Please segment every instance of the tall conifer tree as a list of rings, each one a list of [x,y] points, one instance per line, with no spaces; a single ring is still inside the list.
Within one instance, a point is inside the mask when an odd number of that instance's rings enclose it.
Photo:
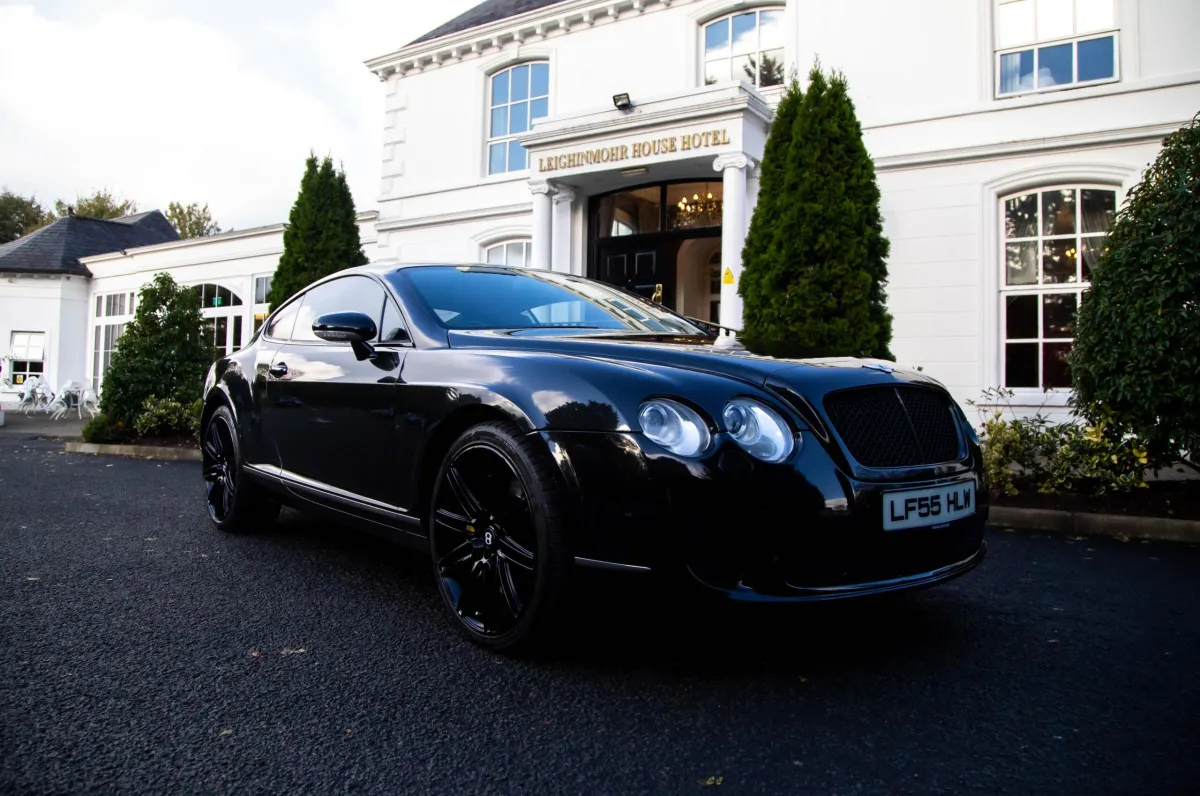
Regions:
[[[354,204],[343,170],[335,169],[328,155],[320,161],[311,153],[307,160],[299,194],[289,216],[288,226],[284,233],[284,252],[274,276],[268,298],[272,310],[315,280],[344,269],[366,264],[368,260],[362,251]]]
[[[753,351],[774,356],[797,357],[846,355],[890,359],[891,317],[885,306],[887,239],[883,236],[879,189],[844,76],[836,73],[828,77],[815,65],[804,90],[793,78],[781,101],[765,148],[759,195],[743,255],[744,269],[738,290],[744,301],[743,340]]]

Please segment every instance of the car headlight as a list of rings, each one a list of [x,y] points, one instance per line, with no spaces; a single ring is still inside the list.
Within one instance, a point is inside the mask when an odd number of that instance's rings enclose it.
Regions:
[[[782,462],[791,455],[795,447],[794,435],[785,420],[769,407],[750,399],[736,398],[727,403],[722,414],[726,430],[740,446],[757,459],[770,463]]]
[[[699,414],[682,403],[665,399],[651,399],[642,404],[638,416],[639,423],[645,436],[677,456],[696,457],[708,449],[711,439],[707,424]]]

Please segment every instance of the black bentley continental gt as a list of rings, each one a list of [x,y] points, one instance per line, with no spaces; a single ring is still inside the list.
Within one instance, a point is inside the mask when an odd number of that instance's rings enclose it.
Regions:
[[[205,382],[202,427],[203,473],[208,514],[220,529],[249,532],[274,520],[281,504],[320,511],[407,543],[428,555],[447,612],[470,639],[494,649],[518,649],[546,636],[577,566],[647,574],[681,587],[741,601],[803,602],[871,595],[937,584],[967,572],[983,559],[987,502],[977,438],[958,406],[937,381],[886,362],[859,359],[783,360],[754,355],[705,326],[610,285],[561,273],[486,265],[376,265],[348,270],[314,283],[274,312],[244,349],[214,363]]]

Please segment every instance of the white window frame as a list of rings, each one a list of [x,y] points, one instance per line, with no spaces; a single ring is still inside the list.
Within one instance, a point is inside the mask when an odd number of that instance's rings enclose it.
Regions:
[[[22,330],[13,330],[10,336],[9,355],[7,359],[8,371],[2,375],[5,381],[15,387],[21,387],[32,375],[44,380],[46,375],[46,351],[48,334],[44,331]],[[36,373],[31,373],[27,364],[34,362],[41,363],[42,369]],[[25,366],[21,372],[24,377],[20,382],[15,381],[18,374],[17,364],[22,362]],[[39,350],[38,356],[31,356],[34,348]],[[33,338],[37,338],[41,342],[35,346]],[[19,341],[19,336],[25,336],[24,341]]]
[[[1121,82],[1121,49],[1119,0],[1110,0],[1113,5],[1113,23],[1111,27],[1082,33],[1073,32],[1071,36],[1044,38],[1037,34],[1037,0],[1026,0],[1033,3],[1035,34],[1033,39],[999,48],[1000,34],[999,12],[1001,7],[1022,0],[994,0],[991,5],[993,35],[996,43],[992,58],[993,80],[992,90],[995,100]],[[1040,49],[1069,44],[1072,48],[1072,82],[1042,87],[1036,85],[1029,89],[1001,93],[1002,72],[1001,65],[1003,56],[1031,50],[1034,61],[1033,71],[1035,84],[1039,73],[1038,64]],[[1113,76],[1084,81],[1078,81],[1078,47],[1080,43],[1109,37],[1113,38]],[[1077,0],[1072,1],[1073,28],[1077,28]]]
[[[264,274],[257,274],[252,277],[252,296],[253,300],[252,307],[251,325],[247,341],[258,331],[265,322],[270,313],[270,306],[268,301],[271,284],[273,280],[274,272]],[[267,288],[262,302],[257,301],[259,280],[268,279]]]
[[[231,299],[229,305],[205,306],[202,302],[201,313],[206,322],[211,321],[214,336],[213,341],[219,357],[232,355],[243,347],[253,334],[253,330],[246,327],[246,309],[247,303],[239,290],[219,281],[208,280],[186,285],[188,289],[194,290],[209,285],[230,291]],[[226,319],[225,339],[223,344],[219,344],[215,335],[221,317]],[[234,303],[232,299],[237,299],[238,303]],[[241,327],[239,336],[239,323]],[[251,317],[251,327],[253,322]]]
[[[1082,190],[1108,191],[1114,193],[1115,209],[1119,212],[1126,192],[1121,184],[1083,180],[1055,181],[1051,180],[997,193],[994,198],[997,209],[995,238],[996,260],[994,266],[998,295],[995,334],[998,367],[995,380],[984,387],[999,385],[1012,390],[1017,396],[1027,396],[1036,404],[1036,396],[1049,396],[1048,405],[1065,405],[1070,388],[1046,387],[1044,383],[1044,346],[1048,343],[1074,343],[1074,337],[1064,338],[1045,337],[1043,319],[1044,302],[1040,298],[1046,295],[1076,295],[1076,308],[1091,283],[1082,281],[1082,254],[1076,245],[1076,272],[1079,277],[1075,282],[1043,283],[1041,257],[1043,241],[1065,240],[1102,239],[1106,233],[1084,233],[1082,227]],[[1035,194],[1040,221],[1042,192],[1066,189],[1075,190],[1076,213],[1074,234],[1046,235],[1038,222],[1035,236],[1008,238],[1005,233],[1005,202],[1018,196]],[[1037,345],[1037,386],[1010,387],[1007,383],[1007,347],[1010,342]],[[1013,242],[1037,243],[1038,281],[1032,284],[1008,286],[1006,248]],[[1008,298],[1014,296],[1037,296],[1037,338],[1007,338]]]
[[[506,62],[501,66],[488,72],[484,84],[484,106],[485,110],[483,122],[484,143],[483,150],[483,173],[486,178],[498,179],[518,177],[530,171],[530,155],[526,149],[526,166],[522,169],[509,169],[511,142],[531,131],[535,120],[532,116],[532,104],[537,99],[542,99],[543,95],[533,96],[532,91],[532,73],[534,65],[545,65],[547,72],[547,92],[545,96],[548,116],[552,108],[551,101],[554,93],[553,78],[549,57],[535,57],[515,62]],[[512,71],[524,66],[530,68],[530,94],[523,100],[512,100]],[[526,130],[515,134],[511,132],[511,107],[518,103],[525,103],[529,108]],[[493,105],[493,83],[497,77],[507,73],[509,77],[508,101]],[[491,122],[494,110],[502,107],[509,109],[505,135],[493,135]],[[505,170],[492,172],[491,167],[491,146],[505,143]]]
[[[752,85],[760,91],[771,91],[783,88],[787,81],[786,72],[786,64],[789,18],[786,5],[774,3],[764,3],[733,9],[715,16],[705,18],[699,23],[697,53],[699,85],[710,85],[707,80],[707,65],[710,59],[706,59],[706,31],[712,25],[728,20],[730,28],[730,54],[723,58],[730,63],[730,79]],[[784,75],[780,83],[769,86],[759,86],[761,71],[756,74],[753,83],[740,77],[733,77],[732,65],[733,59],[749,55],[758,60],[760,71],[762,53],[780,50],[784,53],[784,59],[780,66],[784,69]],[[756,47],[752,53],[735,55],[732,52],[732,18],[753,12],[756,16],[755,23]],[[779,12],[782,18],[783,39],[779,46],[764,51],[761,47],[761,19],[760,15],[762,11]]]
[[[133,320],[137,298],[137,290],[125,290],[121,291],[95,294],[92,301],[92,321],[89,339],[90,355],[88,361],[92,389],[99,393],[102,386],[104,374],[110,365],[112,353],[127,324]]]
[[[531,238],[517,237],[519,238],[509,238],[493,241],[481,247],[481,262],[496,265],[511,265],[517,267],[529,267],[531,263],[531,256],[532,242]],[[523,248],[523,263],[508,263],[509,246],[520,244]],[[494,250],[500,250],[506,259],[501,263],[492,262],[489,257]]]

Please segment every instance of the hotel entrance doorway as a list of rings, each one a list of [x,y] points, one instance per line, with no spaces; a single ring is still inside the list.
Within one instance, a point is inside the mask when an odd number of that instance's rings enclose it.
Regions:
[[[621,287],[687,316],[716,323],[719,317],[722,186],[720,182],[687,181],[655,184],[592,197],[589,216],[590,258],[588,274],[592,277]]]

